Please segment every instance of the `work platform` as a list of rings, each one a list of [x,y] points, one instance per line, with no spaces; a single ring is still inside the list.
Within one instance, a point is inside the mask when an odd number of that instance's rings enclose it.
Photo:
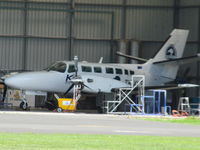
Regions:
[[[128,88],[122,88],[114,89],[113,96],[113,100],[105,100],[103,103],[103,107],[104,113],[111,114],[116,114],[123,111],[125,115],[126,114],[137,114],[141,115],[148,114],[158,115],[165,114],[163,115],[171,114],[171,107],[166,105],[166,90],[154,90],[146,91],[146,95],[145,92],[145,77],[142,75],[133,75],[132,77],[131,86]]]

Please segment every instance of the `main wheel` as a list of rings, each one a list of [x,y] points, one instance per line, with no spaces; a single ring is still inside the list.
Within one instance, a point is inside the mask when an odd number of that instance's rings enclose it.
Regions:
[[[20,108],[23,110],[27,110],[28,106],[28,104],[23,101],[20,103]]]
[[[62,108],[58,107],[60,108],[57,108],[57,112],[62,112],[63,111]]]

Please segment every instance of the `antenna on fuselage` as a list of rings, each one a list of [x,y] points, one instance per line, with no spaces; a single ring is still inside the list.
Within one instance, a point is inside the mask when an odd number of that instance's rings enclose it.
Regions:
[[[100,65],[103,61],[103,57],[101,57],[99,61]]]

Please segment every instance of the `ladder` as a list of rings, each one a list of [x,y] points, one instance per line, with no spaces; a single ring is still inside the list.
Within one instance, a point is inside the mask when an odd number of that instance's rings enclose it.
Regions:
[[[189,98],[190,97],[180,97],[178,107],[178,111],[183,111],[190,112]]]
[[[144,95],[145,77],[142,75],[134,75],[132,76],[131,87],[125,88],[118,88],[115,94],[114,100],[110,101],[105,101],[105,107],[107,111],[107,113],[112,113],[117,110],[118,107],[125,101],[130,105],[135,106],[133,107],[136,112],[139,112],[144,113]],[[133,92],[137,92],[138,98],[138,103],[136,103],[133,101],[131,95],[132,97]]]

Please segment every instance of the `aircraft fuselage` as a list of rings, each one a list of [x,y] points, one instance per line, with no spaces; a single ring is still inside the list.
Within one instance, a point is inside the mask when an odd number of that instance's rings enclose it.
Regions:
[[[80,62],[78,65],[78,75],[81,76],[85,84],[92,89],[84,88],[83,91],[92,93],[96,93],[100,91],[103,92],[110,92],[112,88],[125,87],[130,87],[130,82],[133,75],[145,75],[146,79],[145,85],[152,85],[159,84],[166,81],[159,80],[155,73],[149,73],[150,72],[149,68],[145,66],[145,64],[140,65],[140,64],[135,65],[133,64],[105,64],[95,63]],[[72,79],[75,73],[74,70],[74,62],[60,61],[54,64],[45,70],[33,72],[20,73],[10,77],[5,80],[5,84],[13,88],[24,90],[44,91],[49,92],[64,92],[68,89],[71,84],[70,80]],[[155,78],[152,78],[152,74],[154,74],[153,77]]]

